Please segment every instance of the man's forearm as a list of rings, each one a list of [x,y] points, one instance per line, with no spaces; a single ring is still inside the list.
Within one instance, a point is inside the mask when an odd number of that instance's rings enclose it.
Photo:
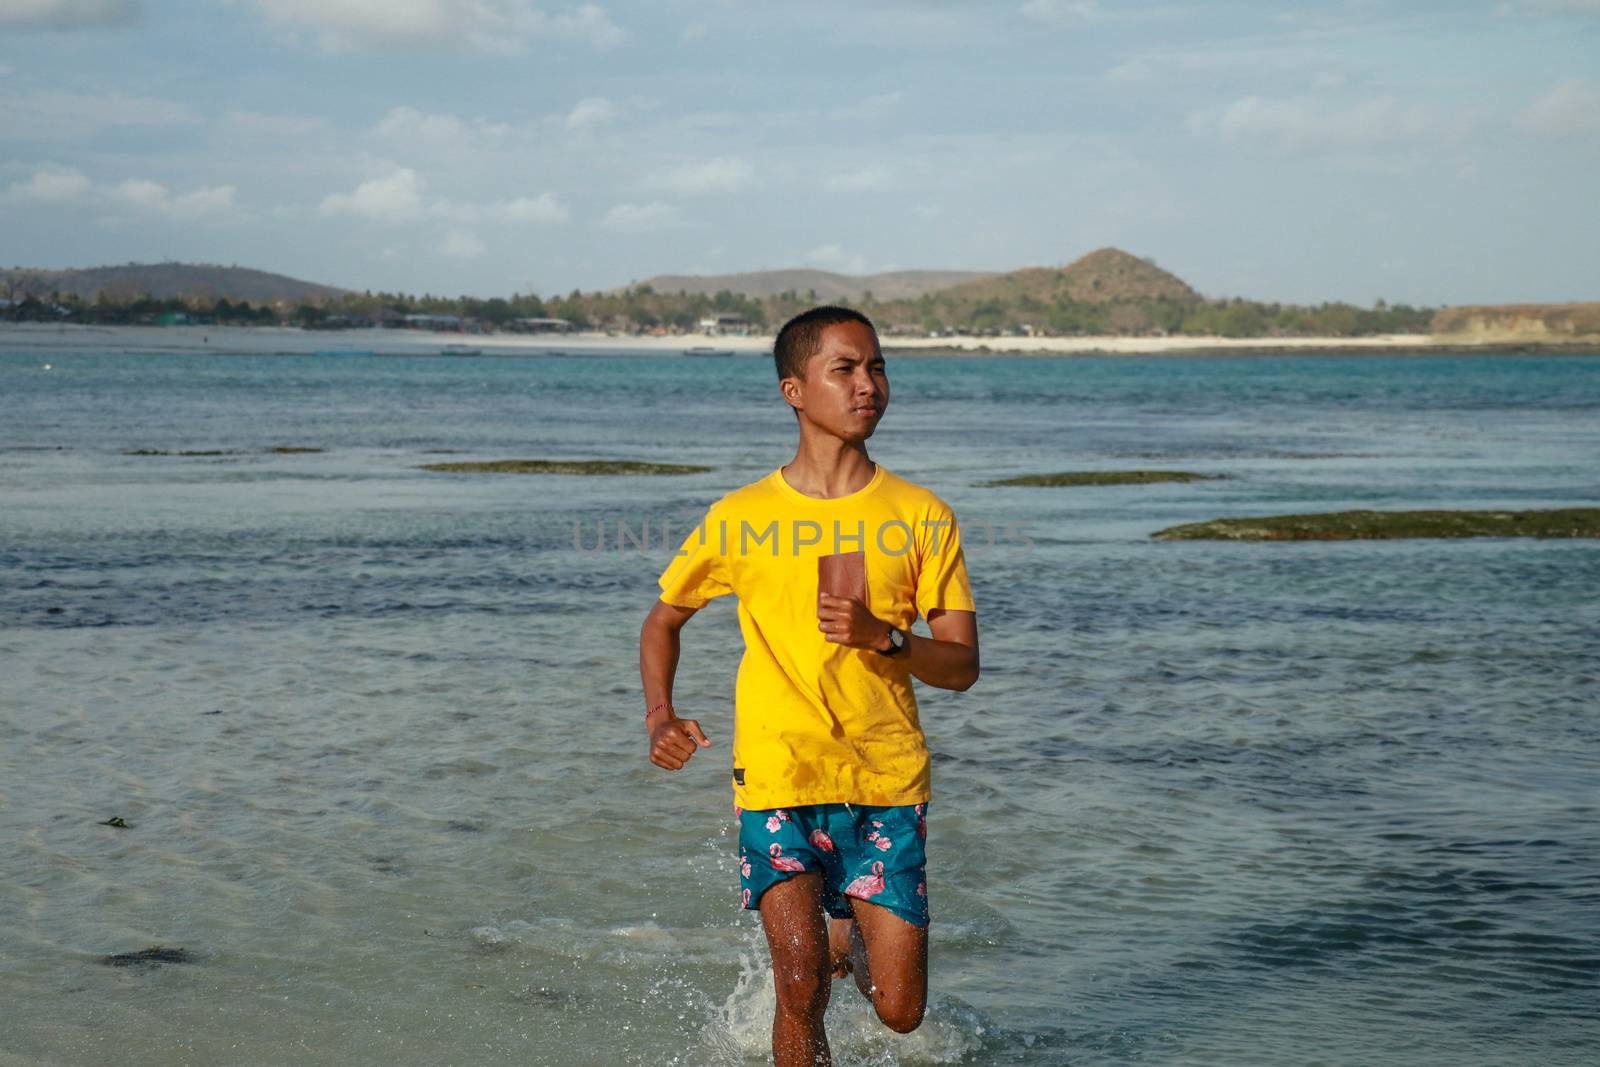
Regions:
[[[678,631],[673,628],[646,623],[641,632],[640,641],[640,671],[646,710],[664,702],[670,704],[676,669],[679,660],[681,644]]]
[[[953,641],[944,641],[918,635],[905,629],[906,644],[904,649],[896,658],[903,659],[910,673],[924,683],[938,688],[961,691],[968,689],[977,679],[979,672],[979,656],[976,648]]]

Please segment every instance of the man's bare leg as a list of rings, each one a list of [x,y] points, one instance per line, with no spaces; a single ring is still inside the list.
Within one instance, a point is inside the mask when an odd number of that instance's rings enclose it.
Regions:
[[[895,1032],[908,1033],[920,1026],[926,1006],[928,948],[927,929],[912,924],[888,909],[864,900],[850,898],[857,934],[852,940],[852,963],[858,986],[869,999],[881,1021]]]
[[[762,894],[759,906],[774,968],[776,1007],[773,1030],[774,1067],[829,1067],[832,1062],[822,1020],[829,998],[832,965],[829,952],[829,935],[821,902],[821,874],[809,871],[774,885]]]
[[[852,918],[845,919],[829,918],[829,944],[833,978],[838,978],[853,975],[856,986],[862,995],[871,999],[871,986],[865,950],[856,921]]]

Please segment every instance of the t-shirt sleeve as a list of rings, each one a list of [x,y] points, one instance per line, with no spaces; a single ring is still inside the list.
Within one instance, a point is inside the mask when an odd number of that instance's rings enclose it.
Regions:
[[[942,503],[931,510],[921,524],[917,539],[920,562],[915,601],[919,615],[925,619],[930,611],[938,609],[975,611],[959,528],[953,512]]]
[[[658,580],[661,590],[660,599],[677,607],[702,608],[712,599],[732,592],[728,561],[719,550],[716,508],[714,504],[699,524],[690,531]]]

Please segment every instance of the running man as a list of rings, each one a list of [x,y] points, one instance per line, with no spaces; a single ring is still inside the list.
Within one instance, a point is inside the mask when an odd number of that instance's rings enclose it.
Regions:
[[[739,823],[742,906],[759,911],[772,957],[777,995],[772,1047],[778,1067],[832,1063],[823,1023],[832,977],[851,974],[885,1025],[904,1034],[920,1025],[926,1003],[929,911],[924,845],[930,788],[929,756],[910,678],[949,690],[967,690],[980,676],[976,618],[956,517],[943,499],[872,462],[864,445],[884,415],[890,394],[885,364],[872,322],[854,310],[819,306],[792,319],[779,331],[774,352],[780,391],[798,419],[798,448],[792,462],[716,501],[658,580],[662,591],[641,628],[640,659],[652,763],[676,771],[711,742],[695,719],[678,717],[671,700],[682,626],[717,595],[736,594],[745,649],[736,682],[732,780]],[[914,635],[909,627],[921,614],[933,636]]]

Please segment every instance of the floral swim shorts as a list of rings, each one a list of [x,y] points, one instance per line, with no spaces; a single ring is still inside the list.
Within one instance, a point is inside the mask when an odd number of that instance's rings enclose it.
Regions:
[[[929,923],[926,882],[926,805],[878,806],[832,803],[765,810],[740,810],[739,864],[742,907],[755,911],[765,890],[804,871],[821,871],[823,905],[834,918],[851,918],[850,897],[885,907],[908,922],[925,928]]]

